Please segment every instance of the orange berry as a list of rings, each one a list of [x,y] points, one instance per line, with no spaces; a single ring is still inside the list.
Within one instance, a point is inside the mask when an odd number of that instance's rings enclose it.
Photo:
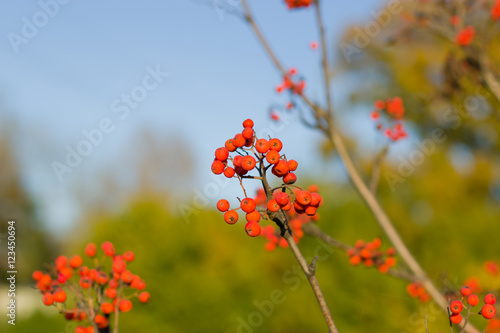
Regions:
[[[388,257],[390,258],[386,258],[385,263],[387,265],[390,267],[392,267],[396,265],[396,259],[393,257]]]
[[[462,320],[463,319],[461,314],[457,313],[458,314],[454,314],[450,316],[450,321],[454,324],[460,324]]]
[[[96,255],[97,247],[94,243],[88,243],[85,248],[85,252],[88,257],[94,257]]]
[[[289,168],[288,164],[289,163],[284,160],[280,160],[273,166],[272,170],[273,174],[274,174],[278,177],[282,177],[288,173],[289,172]]]
[[[255,146],[255,147],[258,152],[263,154],[268,152],[269,150],[269,142],[265,139],[260,139],[256,141]]]
[[[221,161],[217,160],[216,160],[212,163],[211,168],[212,172],[217,175],[218,175],[224,172],[225,166]]]
[[[395,249],[391,247],[392,248],[388,248],[387,251],[387,255],[390,256],[394,256],[395,254]]]
[[[305,214],[309,216],[314,216],[316,214],[317,208],[312,206],[307,206],[305,209]]]
[[[132,302],[129,300],[121,300],[119,303],[119,310],[122,312],[127,312],[131,310],[132,308]]]
[[[373,244],[373,248],[376,249],[380,248],[380,247],[382,244],[382,242],[380,238],[375,238],[372,243]],[[310,194],[313,195],[313,194],[314,193]]]
[[[63,256],[59,256],[55,261],[55,265],[57,270],[61,270],[63,268],[67,266],[68,261],[67,257]]]
[[[254,222],[259,222],[261,218],[261,216],[259,212],[255,210],[256,211],[251,212],[246,214],[246,220],[249,222],[253,221]]]
[[[254,134],[254,130],[253,129],[249,127],[245,127],[243,131],[242,132],[243,137],[246,139],[250,139],[252,138]]]
[[[108,325],[108,320],[106,317],[99,314],[97,314],[94,319],[94,320],[97,325],[99,329],[103,329],[107,327]]]
[[[115,260],[112,265],[112,271],[119,274],[123,273],[126,269],[127,265],[124,260]]]
[[[286,205],[290,202],[289,197],[289,195],[285,192],[278,192],[275,197],[276,202],[281,206],[285,206]]]
[[[275,199],[272,199],[268,201],[267,205],[267,209],[272,212],[275,212],[279,210],[280,208],[280,206]]]
[[[238,133],[233,139],[232,141],[234,146],[238,148],[243,147],[245,144],[246,140],[243,136],[242,134]]]
[[[113,304],[108,302],[105,302],[101,304],[100,309],[104,314],[109,314],[113,312],[114,310]]]
[[[236,167],[241,167],[241,163],[243,158],[241,155],[238,155],[233,158],[233,165]]]
[[[306,191],[307,190],[302,190],[296,195],[296,199],[301,205],[306,206],[310,204],[312,199],[310,192]]]
[[[243,123],[243,127],[246,128],[246,127],[253,128],[254,124],[254,122],[250,119],[246,119]]]
[[[291,172],[288,172],[287,174],[283,176],[283,182],[288,185],[293,184],[296,182],[297,178],[295,174]]]
[[[40,281],[41,277],[42,279],[43,274],[44,273],[38,270],[32,273],[32,278],[36,281]]]
[[[109,286],[110,288],[114,288],[115,289],[119,287],[119,279],[120,277],[115,278],[115,277],[109,281]]]
[[[147,292],[141,292],[143,293],[139,294],[138,298],[141,303],[148,303],[150,300],[150,294]]]
[[[128,262],[132,262],[135,258],[135,254],[131,251],[126,251],[123,255],[123,259]]]
[[[229,152],[233,152],[238,148],[234,146],[233,141],[234,140],[230,139],[225,142],[225,147]]]
[[[228,208],[230,207],[229,203],[226,199],[222,199],[217,202],[217,209],[221,212],[225,212],[230,209]]]
[[[453,314],[457,314],[461,312],[463,308],[463,303],[458,300],[454,300],[456,301],[451,302],[450,306],[450,310]]]
[[[297,169],[298,165],[297,161],[296,161],[292,159],[288,161],[289,166],[289,170],[291,171],[295,171]]]
[[[80,286],[85,289],[86,289],[90,288],[92,283],[91,279],[86,277],[82,277],[79,282]]]
[[[310,205],[314,207],[318,207],[320,204],[322,200],[322,199],[321,195],[315,192],[312,192],[311,195],[311,201]]]
[[[357,255],[354,255],[349,258],[349,263],[354,266],[355,265],[357,265],[361,263],[361,257]]]
[[[87,329],[85,327],[79,326],[77,328],[76,326],[75,333],[88,333]]]
[[[255,201],[251,198],[245,198],[242,200],[240,205],[242,210],[247,213],[254,211],[256,207],[256,205]]]
[[[67,298],[67,294],[66,293],[64,290],[59,290],[53,294],[53,298],[54,302],[60,303],[64,303],[65,302]]]
[[[261,227],[259,223],[255,222],[249,222],[245,225],[245,229],[248,235],[252,237],[256,237],[256,236],[260,235],[261,231]]]
[[[127,270],[123,272],[121,276],[121,279],[124,283],[128,284],[132,281],[133,277],[133,274],[128,270]]]
[[[360,255],[363,259],[368,259],[372,257],[372,253],[367,249],[365,248],[361,250]]]
[[[42,285],[50,286],[52,282],[52,280],[51,276],[47,274],[43,274],[39,281]]]
[[[249,171],[253,169],[256,165],[256,161],[254,157],[250,155],[246,155],[248,156],[243,157],[241,165],[241,167],[245,170]]]
[[[225,222],[229,224],[235,224],[238,220],[239,217],[236,211],[234,210],[230,210],[226,212],[225,211],[224,218]]]
[[[82,265],[83,261],[81,257],[78,255],[76,255],[72,257],[69,262],[70,267],[71,267],[75,269]]]
[[[53,304],[54,303],[54,299],[52,294],[48,293],[45,293],[43,296],[42,300],[45,305],[49,306]]]
[[[270,149],[273,150],[277,151],[277,152],[281,151],[283,145],[281,141],[279,139],[275,138],[269,140]]]
[[[489,304],[486,304],[482,307],[481,312],[482,316],[487,319],[492,319],[496,314],[496,309],[494,306],[494,305],[487,303]]]
[[[226,169],[224,171],[224,175],[228,178],[232,178],[234,176],[235,172],[235,170],[231,167],[226,167]]]
[[[270,150],[266,155],[266,159],[268,163],[273,164],[275,164],[279,162],[280,160],[280,155],[278,151],[274,150]]]
[[[221,148],[216,149],[215,154],[216,159],[223,162],[224,161],[226,161],[229,155],[229,153],[228,149],[224,147],[219,147]]]

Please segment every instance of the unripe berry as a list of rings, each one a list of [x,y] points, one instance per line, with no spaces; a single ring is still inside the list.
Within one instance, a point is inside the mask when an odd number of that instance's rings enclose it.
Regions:
[[[482,307],[481,312],[482,316],[487,319],[492,319],[496,314],[496,309],[494,306],[494,305],[487,303],[489,304],[486,304]]]
[[[226,212],[228,210],[230,206],[228,201],[224,199],[222,199],[217,202],[217,209],[222,212]]]
[[[451,302],[450,307],[450,311],[455,314],[457,314],[461,312],[463,308],[463,303],[458,300],[454,300],[456,301]]]
[[[230,210],[226,212],[225,211],[224,218],[225,222],[229,224],[235,224],[238,220],[239,217],[236,211],[234,210]]]
[[[491,304],[494,305],[496,302],[496,298],[493,294],[489,293],[491,294],[487,294],[484,298],[484,302],[487,304]]]
[[[256,236],[260,235],[261,231],[261,227],[259,223],[255,222],[249,222],[245,225],[245,229],[248,235],[252,237],[256,237]]]

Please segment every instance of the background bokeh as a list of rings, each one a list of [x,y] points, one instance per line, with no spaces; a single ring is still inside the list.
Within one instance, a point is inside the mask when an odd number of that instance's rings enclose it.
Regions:
[[[146,280],[152,299],[148,306],[135,305],[133,311],[121,317],[121,332],[322,332],[326,329],[314,298],[290,252],[284,249],[264,251],[264,240],[247,238],[241,223],[229,227],[215,209],[215,202],[223,197],[234,203],[241,192],[239,184],[227,182],[209,172],[214,150],[240,130],[242,120],[252,117],[258,130],[264,128],[282,139],[286,155],[299,161],[299,185],[319,184],[325,200],[318,226],[337,239],[352,244],[358,239],[384,238],[373,217],[348,182],[338,156],[320,134],[304,127],[296,113],[285,113],[277,124],[269,116],[270,106],[279,111],[288,98],[274,92],[281,79],[264,54],[247,26],[239,17],[238,1],[180,1],[126,2],[70,1],[53,8],[53,15],[20,44],[11,42],[51,1],[1,2],[0,25],[4,38],[0,41],[2,72],[0,82],[0,217],[3,238],[9,218],[17,221],[17,320],[15,328],[0,321],[0,330],[11,332],[71,332],[74,328],[52,309],[44,307],[30,277],[33,270],[42,269],[59,255],[82,254],[86,243],[112,241],[119,252],[131,250],[137,254],[132,268]],[[335,110],[339,125],[365,177],[369,178],[374,158],[387,142],[375,129],[369,117],[374,99],[402,96],[405,102],[409,139],[391,145],[381,173],[379,197],[415,256],[443,290],[459,287],[468,277],[477,276],[486,291],[498,289],[500,280],[483,269],[483,262],[499,258],[498,240],[500,215],[499,103],[465,74],[460,80],[460,89],[450,90],[443,68],[456,47],[434,37],[423,29],[412,29],[407,16],[419,5],[409,0],[400,16],[394,16],[356,57],[346,59],[340,41],[348,42],[387,6],[385,0],[342,3],[326,1],[322,4],[333,71],[332,81]],[[305,255],[323,254],[316,273],[340,332],[422,332],[425,314],[432,332],[447,330],[447,318],[431,303],[420,303],[405,292],[406,283],[373,270],[349,266],[345,254],[307,236],[299,244]],[[312,9],[288,11],[282,1],[250,1],[255,16],[284,64],[297,67],[307,81],[306,93],[316,100],[322,100],[320,53],[309,48],[309,42],[318,39]],[[107,118],[114,126],[71,171],[58,176],[53,163],[65,163],[69,151],[74,150]],[[123,96],[134,91],[151,71],[165,72],[155,88],[125,114]],[[498,43],[483,43],[476,46],[499,67]],[[411,171],[401,177],[401,168],[416,152],[423,156],[422,163],[410,164]],[[444,131],[446,140],[422,147],[436,129]],[[5,242],[0,238],[2,275],[6,271]],[[268,308],[274,291],[283,297]],[[498,25],[488,28],[492,36],[498,36]],[[2,303],[7,292],[2,278]],[[256,325],[247,324],[256,318],[264,318]],[[247,188],[253,191],[258,186],[249,182]],[[485,320],[473,320],[482,328]]]

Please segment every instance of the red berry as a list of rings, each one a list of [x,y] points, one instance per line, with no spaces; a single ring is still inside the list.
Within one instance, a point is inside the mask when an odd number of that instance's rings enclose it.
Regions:
[[[463,286],[460,290],[461,294],[465,297],[469,296],[472,292],[472,290],[467,286]]]
[[[250,171],[251,170],[255,167],[256,163],[256,161],[254,157],[250,155],[246,155],[248,156],[243,157],[242,161],[241,166],[244,170]]]
[[[112,243],[108,241],[107,241],[102,244],[102,248],[106,256],[108,256],[113,257],[115,254],[115,249]]]
[[[489,293],[491,294],[487,294],[484,298],[484,302],[487,304],[491,304],[494,305],[496,302],[496,298],[493,294]]]
[[[117,294],[117,290],[114,288],[108,288],[105,293],[105,295],[109,298],[113,299],[116,298]],[[112,280],[110,281],[114,281],[116,280]]]
[[[102,313],[107,314],[109,314],[113,312],[114,311],[114,307],[112,303],[107,302],[103,302],[105,303],[102,303],[100,308]]]
[[[43,276],[43,272],[42,272],[38,270],[34,272],[33,271],[32,277],[35,281],[39,281],[42,277]]]
[[[228,158],[229,154],[229,153],[228,149],[224,147],[219,147],[221,148],[216,149],[215,154],[216,159],[220,161],[224,161]]]
[[[462,320],[463,319],[461,314],[454,314],[450,316],[450,321],[454,324],[460,324]]]
[[[269,140],[270,149],[272,150],[276,150],[277,152],[281,151],[283,145],[281,141],[279,139],[275,138]]]
[[[224,169],[224,174],[227,178],[231,178],[233,177],[235,173],[235,169],[234,169],[231,167],[226,167],[225,171]]]
[[[296,199],[298,202],[300,204],[305,206],[310,205],[312,198],[310,192],[306,191],[307,190],[302,190],[296,195]]]
[[[252,237],[256,237],[256,236],[260,235],[261,231],[261,227],[259,223],[255,222],[249,222],[245,225],[245,229],[248,235]]]
[[[243,157],[240,155],[238,155],[233,158],[233,165],[236,167],[241,167],[241,165]]]
[[[126,251],[123,255],[123,259],[128,262],[132,262],[135,258],[135,254],[131,251]]]
[[[52,294],[48,293],[45,293],[43,296],[42,300],[45,305],[49,306],[53,304],[54,303],[54,299]]]
[[[258,152],[263,154],[268,152],[269,150],[269,142],[265,139],[260,139],[256,141],[255,146],[255,147]]]
[[[289,202],[289,195],[285,192],[279,192],[275,195],[275,199],[276,201],[280,206],[284,206],[288,204]]]
[[[238,148],[243,147],[245,144],[246,140],[244,136],[242,134],[238,133],[233,139],[233,145]]]
[[[218,175],[224,172],[225,166],[221,161],[217,160],[216,160],[212,163],[211,168],[211,169],[213,173]]]
[[[473,294],[472,294],[468,296],[467,299],[468,304],[472,306],[472,307],[477,305],[479,303],[479,299],[477,295]]]
[[[457,314],[461,312],[463,308],[463,303],[458,300],[454,300],[456,301],[451,302],[450,307],[450,311],[455,314]]]
[[[229,224],[235,224],[238,220],[239,217],[236,211],[234,210],[230,210],[226,212],[225,211],[224,218],[225,222]]]
[[[318,193],[314,192],[312,192],[311,195],[311,201],[310,205],[314,207],[318,207],[320,205],[322,198]]]
[[[94,257],[96,255],[97,247],[95,244],[91,243],[88,243],[85,248],[85,252],[88,257]]]
[[[147,292],[141,292],[143,293],[139,294],[138,298],[141,303],[148,303],[150,300],[150,294]]]
[[[247,119],[243,122],[243,126],[244,128],[248,127],[253,128],[254,124],[254,123],[251,119]]]
[[[244,212],[249,213],[255,210],[256,206],[255,200],[254,200],[251,198],[244,198],[241,202],[240,206]]]
[[[279,160],[278,163],[275,164],[272,169],[273,174],[274,174],[278,177],[282,177],[288,173],[289,172],[289,168],[288,164],[289,163],[284,160]]]
[[[222,212],[226,212],[229,208],[230,207],[229,203],[226,199],[222,199],[217,202],[217,209]]]
[[[481,312],[482,316],[487,319],[492,319],[496,314],[496,308],[491,304],[486,304],[482,307]]]
[[[284,176],[283,177],[283,182],[288,185],[293,184],[296,182],[297,178],[295,174],[291,172],[289,172]]]

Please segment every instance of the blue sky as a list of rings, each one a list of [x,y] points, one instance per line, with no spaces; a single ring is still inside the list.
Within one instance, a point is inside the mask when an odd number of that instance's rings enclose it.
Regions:
[[[91,1],[43,0],[39,1],[5,1],[0,4],[0,26],[3,37],[0,41],[2,75],[0,79],[0,95],[3,113],[18,126],[15,137],[25,182],[39,203],[43,217],[49,228],[69,227],[78,217],[78,205],[72,195],[72,184],[83,179],[92,182],[92,173],[104,165],[113,165],[120,173],[116,152],[125,150],[136,133],[145,127],[162,135],[181,135],[192,147],[196,165],[194,179],[202,183],[210,177],[209,166],[204,164],[213,158],[213,151],[240,128],[242,121],[250,116],[258,127],[271,127],[267,111],[269,105],[286,101],[273,92],[280,79],[247,25],[230,13],[235,0],[219,1],[221,10],[217,10],[213,1]],[[307,92],[314,98],[320,98],[321,75],[318,52],[309,49],[309,42],[318,38],[312,9],[288,11],[282,1],[249,1],[259,23],[285,65],[297,67],[308,80]],[[364,22],[384,1],[360,0],[350,2],[322,1],[325,23],[332,50],[346,25]],[[107,118],[113,127],[71,173],[64,174],[62,183],[51,167],[54,161],[64,163],[68,146],[74,150],[85,137],[82,131],[96,129]],[[305,129],[295,118],[279,134],[295,159],[312,168],[317,159],[310,159],[319,136]],[[142,100],[121,120],[112,103],[135,90]],[[150,90],[141,89],[146,76],[156,69],[168,73],[156,84],[149,79]],[[348,92],[342,82],[335,82],[335,98],[338,103]],[[23,36],[30,36],[18,44],[12,42],[14,35]],[[38,22],[37,31],[29,31],[29,25]],[[43,6],[52,11],[51,16],[43,14]]]

